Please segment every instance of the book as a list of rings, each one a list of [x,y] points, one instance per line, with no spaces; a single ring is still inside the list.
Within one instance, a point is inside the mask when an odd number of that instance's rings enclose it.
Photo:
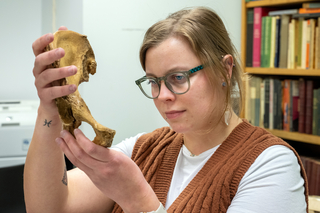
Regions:
[[[252,63],[253,45],[253,8],[249,8],[247,11],[247,29],[246,46],[246,66],[248,67],[252,67]]]
[[[302,30],[301,45],[301,64],[299,68],[304,69],[306,69],[306,59],[307,55],[306,57],[307,47],[307,34],[308,36],[307,30],[308,20],[303,20],[302,26]]]
[[[306,108],[305,129],[306,127],[305,133],[308,134],[312,134],[312,128],[313,110],[313,92],[314,84],[313,80],[307,80],[306,83]]]
[[[280,68],[287,68],[287,64],[288,44],[289,24],[290,15],[281,15],[281,23],[280,48],[279,65]]]
[[[305,13],[301,14],[294,14],[293,13],[292,18],[296,19],[297,18],[304,18],[306,19],[311,18],[315,18],[320,17],[320,13]]]
[[[316,28],[316,32],[315,47],[315,69],[320,69],[320,39],[319,41],[320,37],[319,38],[320,34],[320,16],[318,19],[318,26]]]
[[[272,68],[276,67],[274,66],[275,64],[275,56],[276,40],[276,25],[277,17],[279,16],[274,16],[272,17],[271,18],[271,28],[270,45],[270,51],[269,62],[270,62],[268,67]]]
[[[319,118],[318,111],[319,101],[318,97],[319,95],[320,89],[314,89],[313,94],[313,111],[312,128],[312,134],[314,135],[318,135]]]
[[[260,111],[259,126],[263,128],[264,126],[264,122],[265,106],[265,79],[262,79],[262,82],[260,84]]]
[[[308,69],[309,69],[310,52],[311,36],[311,19],[308,19],[307,22],[306,40],[306,46],[305,61],[306,65],[305,63],[305,68]]]
[[[279,10],[271,11],[267,14],[270,16],[274,16],[286,14],[287,15],[297,14],[299,13],[299,9],[286,9],[284,10]]]
[[[310,19],[310,41],[309,58],[309,66],[308,64],[309,69],[314,69],[314,60],[315,44],[315,27],[316,29],[315,24],[315,19]]]
[[[294,68],[295,70],[298,66],[298,54],[299,44],[300,28],[299,29],[300,25],[300,21],[297,19],[293,19],[295,20],[294,24],[295,22],[294,29],[294,55],[293,53],[294,61]]]
[[[266,22],[267,17],[265,16],[263,16],[261,22],[262,22],[261,27],[261,36],[260,53],[260,67],[266,67],[265,55],[266,39],[266,24],[267,20]]]
[[[265,109],[263,123],[264,121],[264,128],[269,128],[269,115],[270,99],[270,78],[265,78],[264,80],[265,96]]]
[[[291,95],[291,99],[290,97],[291,102],[290,103],[291,107],[290,114],[291,112],[290,119],[290,130],[291,132],[295,132],[298,131],[299,121],[299,112],[298,108],[299,96],[299,81],[297,80],[291,80],[291,89],[290,87]]]
[[[281,81],[278,79],[274,79],[274,92],[273,101],[274,99],[273,106],[273,111],[274,121],[273,128],[275,129],[282,130],[282,114],[281,110],[282,98],[282,90]]]
[[[304,3],[302,4],[302,8],[320,8],[320,2],[314,2],[310,3]]]
[[[254,10],[254,14],[253,33],[253,67],[260,67],[261,65],[261,56],[260,58],[261,50],[261,33],[262,21],[262,17],[267,16],[269,11],[273,10],[272,8],[260,7],[255,7]]]
[[[271,33],[272,17],[270,16],[266,16],[262,18],[262,25],[261,44],[261,67],[266,67],[266,68],[270,67],[270,58],[271,40]]]
[[[303,24],[304,20],[303,18],[299,18],[298,21],[298,42],[297,51],[296,56],[297,54],[296,63],[296,68],[302,68],[301,63],[302,65],[301,61],[302,55],[302,40]]]
[[[261,77],[255,77],[255,80],[254,85],[256,89],[255,90],[256,93],[255,98],[255,104],[254,106],[255,110],[254,119],[255,117],[254,121],[254,125],[256,126],[259,126],[260,124],[260,107],[261,109],[260,104],[260,91],[262,79]]]
[[[291,110],[290,101],[290,91],[291,79],[286,79],[284,80],[283,95],[283,130],[286,131],[290,131],[290,108]]]
[[[314,13],[320,13],[320,8],[299,8],[299,14],[303,14]]]
[[[298,131],[298,132],[303,133],[305,133],[305,124],[306,102],[306,84],[304,79],[302,78],[300,78],[299,81],[299,108],[298,106],[299,115],[298,124],[299,122]]]
[[[281,24],[281,20],[280,16],[277,16],[276,19],[276,23],[275,40],[275,48],[274,63],[274,67],[279,67],[279,61],[280,45],[280,36]]]
[[[269,96],[269,128],[270,130],[274,129],[274,110],[273,112],[274,108],[274,79],[272,78],[270,78]]]
[[[287,61],[287,68],[290,69],[294,69],[294,57],[295,51],[294,53],[295,47],[295,40],[294,36],[295,32],[295,19],[291,19],[293,20],[289,23],[289,36],[288,40]]]

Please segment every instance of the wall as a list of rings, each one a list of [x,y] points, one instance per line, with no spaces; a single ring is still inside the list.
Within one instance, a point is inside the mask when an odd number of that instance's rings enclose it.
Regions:
[[[116,130],[117,132],[114,142],[117,143],[127,137],[132,136],[140,132],[151,131],[158,127],[167,125],[158,112],[155,107],[152,100],[147,99],[139,90],[134,81],[145,74],[140,65],[138,56],[140,47],[145,31],[154,23],[164,18],[169,14],[185,7],[196,6],[207,6],[213,8],[223,19],[237,49],[240,50],[241,1],[237,0],[226,0],[222,1],[214,0],[165,0],[157,1],[137,0],[133,1],[123,0],[114,1],[96,0],[94,2],[90,1],[83,1],[83,33],[87,35],[95,53],[97,62],[97,73],[90,77],[89,83],[85,83],[80,87],[83,87],[83,97],[97,121],[102,124]],[[90,126],[84,126],[85,133],[92,139],[94,135]]]
[[[64,25],[70,29],[87,35],[95,53],[98,65],[96,74],[90,77],[89,83],[83,83],[80,87],[80,92],[96,120],[100,123],[116,130],[117,132],[114,142],[118,143],[125,138],[144,131],[151,131],[156,128],[166,125],[154,106],[153,101],[144,97],[133,81],[145,75],[139,63],[138,52],[144,34],[148,27],[157,21],[164,18],[169,14],[185,7],[202,5],[211,7],[221,16],[237,49],[240,50],[241,4],[240,0],[165,0],[157,1],[137,0],[133,1],[125,0],[112,1],[96,0],[92,1],[86,0],[30,0],[26,1],[18,0],[0,0],[0,23],[1,35],[0,44],[1,48],[0,57],[1,66],[0,77],[0,100],[29,99],[38,99],[34,83],[34,78],[32,74],[34,59],[31,46],[34,40],[45,33],[54,32],[59,26]],[[83,124],[82,128],[87,136],[93,140],[94,134],[90,126]],[[53,2],[55,2],[55,21],[52,20],[53,14]]]

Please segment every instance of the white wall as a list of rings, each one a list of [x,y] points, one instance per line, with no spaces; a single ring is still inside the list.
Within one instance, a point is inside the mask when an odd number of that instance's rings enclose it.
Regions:
[[[226,0],[222,1],[214,0],[166,0],[156,1],[140,0],[130,1],[126,0],[108,1],[102,0],[88,1],[83,1],[83,33],[87,35],[96,56],[97,65],[97,72],[94,76],[90,76],[89,82],[82,85],[83,91],[82,95],[93,115],[99,123],[114,129],[118,131],[113,142],[118,143],[123,139],[141,132],[154,130],[155,128],[167,125],[159,114],[154,105],[152,100],[147,99],[139,90],[134,81],[144,75],[144,73],[139,62],[139,50],[145,31],[154,23],[164,18],[169,14],[186,7],[195,6],[208,6],[215,10],[221,17],[224,21],[234,43],[238,50],[240,49],[241,4],[240,0]],[[85,133],[92,139],[94,135],[89,126],[84,126]]]
[[[153,101],[144,97],[133,81],[144,75],[138,59],[139,48],[145,31],[155,22],[165,18],[168,14],[188,6],[208,6],[214,9],[222,18],[237,49],[240,50],[241,0],[161,0],[156,1],[140,0],[119,0],[115,1],[97,0],[55,0],[56,10],[55,29],[62,25],[66,26],[71,30],[87,35],[95,53],[98,65],[96,74],[90,77],[89,83],[83,83],[80,87],[80,93],[98,122],[117,131],[114,142],[118,143],[125,138],[144,131],[151,131],[166,124],[161,117],[154,106]],[[33,41],[43,34],[54,31],[52,24],[52,0],[0,0],[0,45],[1,49],[0,56],[1,67],[0,76],[0,100],[27,99],[38,99],[34,84],[34,78],[32,74],[34,59],[31,46]],[[93,140],[94,134],[90,126],[84,124],[82,128],[89,138]]]
[[[36,91],[34,85],[34,78],[32,72],[34,57],[32,50],[32,42],[41,35],[41,0],[24,1],[20,0],[1,0],[0,3],[0,62],[1,66],[0,73],[0,100],[25,99],[36,99],[37,97]]]

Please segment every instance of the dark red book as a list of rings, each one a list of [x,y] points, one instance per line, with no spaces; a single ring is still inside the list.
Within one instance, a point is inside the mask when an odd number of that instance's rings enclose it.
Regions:
[[[301,78],[300,80],[299,78],[299,105],[298,109],[299,113],[299,121],[298,132],[303,133],[305,133],[305,129],[306,107],[306,84],[305,80]]]
[[[313,114],[313,92],[314,84],[313,80],[307,80],[306,83],[306,108],[305,125],[305,129],[306,127],[305,133],[308,134],[312,134],[312,130]]]

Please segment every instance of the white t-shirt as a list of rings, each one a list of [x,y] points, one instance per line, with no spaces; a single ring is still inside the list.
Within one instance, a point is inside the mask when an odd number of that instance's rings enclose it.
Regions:
[[[306,205],[304,191],[304,180],[300,173],[300,166],[294,153],[287,147],[280,145],[276,145],[268,148],[261,153],[250,167],[241,180],[239,184],[237,192],[226,213],[306,213]],[[168,193],[165,207],[167,210],[174,201],[205,164],[217,149],[219,145],[196,156],[192,157],[190,151],[183,145],[181,149],[175,166],[171,183]],[[133,137],[128,138],[111,148],[121,152],[131,158],[132,152],[137,139],[145,133],[141,133]]]

